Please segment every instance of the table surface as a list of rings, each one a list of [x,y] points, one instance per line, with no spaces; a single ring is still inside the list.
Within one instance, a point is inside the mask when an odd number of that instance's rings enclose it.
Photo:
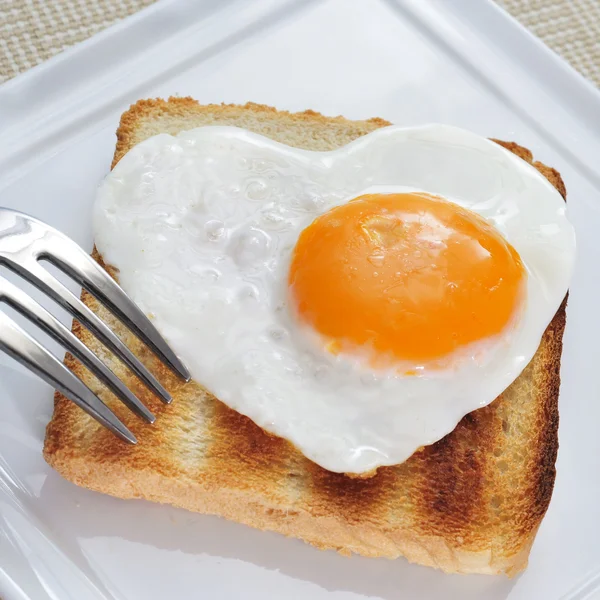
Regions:
[[[70,46],[84,40],[121,19],[153,4],[155,0],[0,0],[0,83],[9,79],[33,67]],[[556,52],[564,57],[572,66],[600,87],[600,0],[495,0],[504,8]]]
[[[0,84],[41,63],[71,46],[86,39],[124,18],[152,5],[157,0],[0,0]],[[569,62],[572,66],[600,88],[600,0],[494,0],[553,50]]]

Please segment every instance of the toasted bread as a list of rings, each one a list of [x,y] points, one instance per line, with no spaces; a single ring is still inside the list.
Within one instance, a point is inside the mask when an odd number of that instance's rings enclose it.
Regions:
[[[225,517],[257,528],[271,530],[302,539],[319,548],[374,557],[405,557],[410,561],[460,573],[516,573],[526,566],[530,548],[552,495],[557,449],[559,373],[566,299],[545,332],[537,353],[518,379],[490,405],[465,416],[453,432],[435,444],[419,451],[402,465],[380,468],[372,478],[358,479],[326,471],[304,457],[286,441],[267,434],[247,418],[231,410],[196,383],[182,384],[90,295],[84,292],[82,300],[116,330],[171,391],[175,400],[169,407],[162,404],[86,330],[75,321],[72,331],[104,359],[158,417],[153,427],[130,414],[83,366],[67,354],[66,364],[118,414],[140,441],[135,447],[122,442],[57,392],[54,415],[48,426],[43,455],[51,466],[75,484],[122,498],[141,498]],[[361,121],[325,117],[311,111],[293,114],[254,104],[201,106],[190,98],[139,101],[122,116],[113,166],[136,144],[157,133],[170,133],[210,124],[228,124],[243,127],[287,144],[313,150],[330,150],[389,123],[380,119]],[[558,172],[532,160],[531,152],[513,143],[497,142],[537,168],[565,197],[565,187]]]

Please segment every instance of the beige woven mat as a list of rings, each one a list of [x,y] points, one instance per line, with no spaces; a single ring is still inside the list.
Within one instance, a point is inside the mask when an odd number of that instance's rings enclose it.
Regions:
[[[87,38],[123,18],[151,4],[155,0],[0,0],[0,83],[32,67],[74,44]],[[600,87],[600,0],[496,0],[551,48],[560,54],[585,76]]]

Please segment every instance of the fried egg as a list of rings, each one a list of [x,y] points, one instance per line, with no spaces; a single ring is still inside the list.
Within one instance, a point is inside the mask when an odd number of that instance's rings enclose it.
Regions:
[[[465,414],[490,403],[516,379],[535,353],[543,333],[566,294],[574,259],[575,240],[562,197],[536,169],[495,143],[464,130],[441,124],[413,128],[385,127],[332,152],[315,152],[289,147],[243,129],[216,126],[149,138],[127,153],[99,187],[94,209],[95,244],[105,261],[118,269],[120,282],[189,368],[193,378],[228,406],[245,415],[267,431],[287,439],[308,458],[330,471],[359,474],[405,461],[421,446],[432,444],[451,431]]]

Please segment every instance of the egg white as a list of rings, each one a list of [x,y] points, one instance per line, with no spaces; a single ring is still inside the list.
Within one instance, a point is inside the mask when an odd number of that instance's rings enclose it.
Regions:
[[[155,325],[186,364],[193,377],[227,405],[251,418],[261,427],[292,442],[307,457],[332,472],[360,473],[405,461],[419,447],[433,443],[452,430],[466,413],[490,403],[515,380],[535,353],[543,333],[566,294],[574,258],[575,240],[561,196],[537,170],[497,144],[466,131],[441,124],[415,128],[385,127],[332,152],[313,152],[292,148],[236,127],[205,127],[173,135],[154,136],[130,150],[99,188],[94,209],[95,243],[105,261],[119,269],[120,283],[142,310],[153,315]],[[489,340],[482,359],[468,353],[454,368],[436,372],[423,370],[417,378],[374,370],[358,357],[329,355],[295,319],[287,302],[287,275],[291,254],[300,232],[322,213],[365,192],[425,191],[458,203],[488,219],[518,251],[528,272],[526,299],[517,324],[497,339]]]

